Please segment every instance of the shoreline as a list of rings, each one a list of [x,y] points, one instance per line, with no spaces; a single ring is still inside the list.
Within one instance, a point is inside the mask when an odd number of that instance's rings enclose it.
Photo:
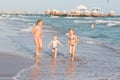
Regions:
[[[20,56],[14,55],[7,53],[0,52],[0,66],[1,64],[0,73],[0,79],[12,79],[12,77],[16,76],[18,72],[25,68],[29,67],[33,65],[33,61],[30,59]]]

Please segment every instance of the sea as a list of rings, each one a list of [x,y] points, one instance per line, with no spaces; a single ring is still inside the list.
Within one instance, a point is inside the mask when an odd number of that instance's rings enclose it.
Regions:
[[[25,58],[34,58],[35,56],[35,47],[32,35],[31,34],[31,30],[32,28],[36,23],[38,19],[42,19],[43,21],[43,48],[40,53],[42,56],[42,58],[38,60],[38,61],[37,65],[36,63],[29,67],[25,69],[23,69],[11,79],[16,80],[120,80],[120,16],[106,17],[68,17],[50,16],[43,14],[12,14],[1,14],[0,17],[0,52],[7,52],[11,54],[27,57]],[[75,32],[75,33],[78,37],[78,43],[76,49],[75,57],[75,61],[71,62],[68,50],[67,37],[69,28],[74,28]],[[51,55],[51,48],[47,48],[47,46],[52,39],[53,34],[57,35],[58,39],[63,45],[63,47],[58,46],[58,52],[57,59],[53,59]],[[94,29],[91,29],[91,24],[93,23],[94,25]]]

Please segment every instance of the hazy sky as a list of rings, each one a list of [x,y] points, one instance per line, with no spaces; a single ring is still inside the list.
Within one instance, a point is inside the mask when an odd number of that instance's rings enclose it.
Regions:
[[[85,5],[89,10],[90,10],[95,7],[101,8],[100,9],[100,11],[104,12],[108,12],[107,13],[112,10],[116,12],[118,14],[120,14],[120,0],[0,0],[0,11],[44,11],[50,9],[65,10],[69,11],[73,9],[77,6],[81,4]]]

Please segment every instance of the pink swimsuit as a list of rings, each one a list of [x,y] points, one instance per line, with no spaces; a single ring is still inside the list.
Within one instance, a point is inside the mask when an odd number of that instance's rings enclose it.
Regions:
[[[37,28],[35,31],[35,33],[39,33],[39,35],[34,35],[34,39],[37,40],[35,39],[39,40],[41,39],[40,31],[41,33],[42,31],[42,30]]]

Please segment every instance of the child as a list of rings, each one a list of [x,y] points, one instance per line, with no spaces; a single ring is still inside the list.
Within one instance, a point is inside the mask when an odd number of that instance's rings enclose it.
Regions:
[[[78,44],[78,39],[76,35],[74,34],[74,30],[75,29],[71,28],[69,29],[68,42],[69,47],[68,45],[69,48],[69,52],[71,57],[72,62],[74,59],[75,53],[77,42]]]
[[[36,57],[40,58],[41,56],[39,53],[40,50],[41,52],[42,46],[42,35],[43,35],[42,31],[42,27],[43,21],[40,19],[39,18],[35,26],[33,27],[31,32],[33,36],[35,45],[35,49]]]
[[[54,58],[58,57],[57,56],[57,45],[59,44],[61,46],[63,45],[57,40],[57,36],[55,35],[54,34],[52,40],[48,45],[48,49],[52,44],[52,53]]]

